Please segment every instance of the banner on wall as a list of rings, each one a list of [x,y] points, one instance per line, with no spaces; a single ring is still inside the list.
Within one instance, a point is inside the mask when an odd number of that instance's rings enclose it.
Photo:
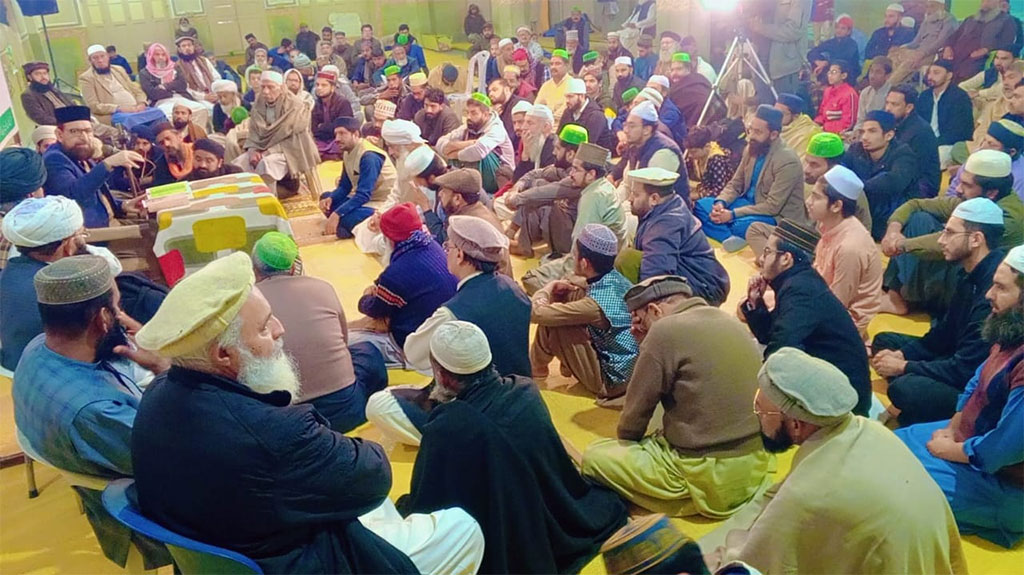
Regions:
[[[4,148],[17,133],[11,96],[6,77],[6,73],[1,65],[0,68],[0,148]]]

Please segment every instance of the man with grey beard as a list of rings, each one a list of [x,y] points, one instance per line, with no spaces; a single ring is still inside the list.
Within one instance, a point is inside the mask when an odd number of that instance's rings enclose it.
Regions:
[[[249,255],[239,252],[217,260],[175,285],[155,317],[137,333],[138,346],[170,359],[172,367],[148,388],[135,420],[132,441],[132,456],[139,506],[144,514],[177,533],[246,554],[267,573],[348,572],[387,573],[424,573],[475,572],[482,556],[482,538],[476,522],[461,509],[441,509],[429,516],[411,516],[403,520],[390,504],[391,470],[382,446],[334,432],[311,404],[295,404],[301,385],[293,362],[282,346],[285,330],[257,285]]]
[[[950,420],[920,424],[897,430],[896,435],[907,445],[945,494],[951,505],[961,534],[974,534],[1010,549],[1024,538],[1024,526],[1019,511],[1024,505],[1022,482],[1024,439],[1021,426],[1024,421],[1024,282],[1024,245],[1012,249],[996,270],[986,297],[993,309],[980,330],[983,340],[992,345],[987,359],[977,370],[959,397],[957,411]]]
[[[536,104],[525,115],[523,130],[520,146],[516,156],[516,165],[512,180],[517,183],[520,178],[532,170],[551,165],[555,160],[555,152],[554,117],[550,109],[546,105]]]

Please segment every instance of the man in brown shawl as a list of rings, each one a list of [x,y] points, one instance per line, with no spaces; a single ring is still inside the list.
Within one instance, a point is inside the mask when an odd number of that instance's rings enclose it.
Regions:
[[[278,181],[291,190],[298,190],[298,175],[305,174],[310,191],[318,198],[322,190],[316,168],[319,161],[319,154],[311,133],[311,121],[310,112],[299,98],[283,88],[283,74],[271,70],[262,72],[259,94],[253,104],[250,114],[249,133],[245,143],[246,152],[232,162],[244,170],[258,173],[275,193]]]

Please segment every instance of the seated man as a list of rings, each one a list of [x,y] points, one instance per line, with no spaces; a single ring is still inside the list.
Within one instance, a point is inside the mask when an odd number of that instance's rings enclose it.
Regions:
[[[410,75],[408,79],[410,90],[399,103],[396,113],[396,118],[404,120],[413,121],[417,113],[423,109],[425,95],[428,88],[426,74],[422,72],[417,72]]]
[[[244,146],[245,152],[233,162],[243,170],[257,173],[276,194],[278,182],[290,190],[298,190],[298,176],[306,174],[307,184],[315,195],[320,194],[320,181],[316,173],[319,155],[310,131],[310,113],[301,100],[284,87],[284,77],[280,72],[269,70],[260,75],[260,96],[253,103],[249,118],[249,130]]]
[[[872,226],[871,232],[874,239],[879,242],[884,235],[886,223],[897,207],[918,195],[921,168],[913,151],[906,145],[895,140],[895,117],[889,112],[878,110],[868,114],[863,124],[859,141],[850,146],[843,158],[842,164],[854,172],[863,183],[871,212]]]
[[[883,426],[850,413],[858,401],[843,370],[796,348],[786,347],[768,358],[758,375],[759,388],[754,397],[754,411],[758,418],[765,447],[771,452],[781,453],[799,445],[789,474],[745,509],[699,541],[712,571],[736,559],[767,573],[887,573],[964,573],[968,569],[952,514],[941,491],[907,449]],[[884,473],[877,465],[884,460]]]
[[[618,193],[620,200],[626,201],[630,192],[628,177],[632,170],[654,167],[682,175],[675,182],[673,190],[689,205],[689,184],[682,152],[678,144],[667,135],[658,130],[660,125],[658,112],[653,102],[645,101],[637,104],[629,110],[624,122],[620,139],[625,141],[625,149],[620,160],[612,170],[612,179],[618,183]]]
[[[708,305],[702,298],[695,296],[687,280],[678,276],[652,277],[631,288],[624,297],[641,350],[626,392],[624,409],[619,420],[616,439],[601,439],[589,445],[583,456],[582,473],[610,487],[630,501],[652,511],[677,516],[700,514],[715,520],[730,516],[770,482],[766,477],[772,460],[762,447],[755,416],[750,411],[749,398],[755,390],[762,357],[744,326],[727,312]],[[662,433],[646,433],[659,403],[664,409],[661,422]]]
[[[672,188],[679,175],[657,167],[630,171],[631,186],[629,199],[631,212],[640,219],[634,240],[634,247],[623,250],[617,265],[627,278],[641,281],[655,276],[676,275],[686,278],[695,294],[714,306],[722,305],[730,291],[730,280],[726,270],[717,260],[700,224]]]
[[[867,339],[868,326],[881,307],[882,266],[880,253],[870,233],[856,217],[857,199],[863,195],[863,184],[851,170],[837,165],[824,174],[815,185],[806,205],[809,216],[816,224],[821,236],[815,252],[814,266],[839,301],[849,312],[862,338]]]
[[[565,94],[572,76],[569,72],[571,63],[569,54],[563,49],[552,50],[550,61],[550,78],[540,85],[534,103],[543,105],[551,109],[555,122],[560,122],[561,117],[564,112],[566,104]]]
[[[614,64],[612,67],[613,78],[616,79],[612,85],[612,104],[616,109],[621,108],[624,104],[622,94],[631,88],[644,89],[646,82],[634,75],[633,70],[632,59],[627,56],[622,56],[614,59]]]
[[[939,59],[928,67],[927,83],[930,87],[919,95],[915,108],[920,117],[929,123],[938,140],[941,169],[947,168],[951,161],[952,148],[955,143],[972,140],[974,127],[972,104],[968,93],[953,83],[953,61]]]
[[[984,136],[980,141],[975,152],[982,150],[994,150],[1005,153],[1010,156],[1013,179],[1012,190],[1024,203],[1024,117],[1019,121],[1015,121],[1008,115],[988,125]],[[945,195],[950,196],[956,196],[965,166],[961,165],[951,179]],[[1024,97],[1021,102],[1024,107]]]
[[[537,104],[530,107],[524,113],[521,135],[519,139],[519,147],[515,151],[515,168],[512,174],[512,181],[517,182],[527,173],[551,164],[555,158],[554,153],[555,143],[557,139],[554,120],[551,110],[541,104]]]
[[[760,273],[750,280],[747,295],[738,306],[737,316],[746,323],[760,344],[765,345],[764,358],[769,357],[783,347],[796,347],[843,370],[857,396],[854,413],[866,416],[873,402],[867,354],[862,339],[849,313],[811,264],[818,239],[814,231],[784,220],[774,230],[757,262]],[[775,308],[769,311],[763,296],[770,285],[775,294]]]
[[[727,251],[736,252],[747,245],[746,233],[752,223],[761,222],[773,225],[782,218],[803,222],[806,218],[803,206],[802,171],[799,158],[780,138],[783,113],[767,105],[761,105],[749,122],[747,130],[748,143],[738,168],[730,181],[717,197],[702,198],[695,203],[694,214],[703,225],[703,232],[709,237],[720,242]]]
[[[12,394],[15,421],[18,431],[45,461],[64,471],[112,479],[133,476],[131,449],[134,422],[142,393],[140,383],[148,370],[158,374],[170,368],[170,362],[150,352],[137,348],[127,331],[134,334],[141,326],[119,309],[120,295],[107,261],[99,256],[87,255],[64,258],[40,269],[32,282],[44,331],[29,343],[14,374]],[[171,563],[165,547],[134,534],[105,512],[100,499],[101,491],[74,486],[106,558],[124,567],[130,546],[134,545],[142,552],[147,570]]]
[[[892,62],[888,57],[880,56],[872,62],[867,75],[868,85],[861,90],[858,100],[857,120],[851,132],[845,133],[844,137],[856,138],[868,113],[877,110],[884,110],[888,93],[892,87],[889,81],[892,71]]]
[[[342,117],[335,120],[334,133],[342,154],[343,172],[335,191],[322,195],[319,206],[328,217],[326,232],[343,239],[352,237],[352,229],[371,216],[376,208],[384,203],[395,184],[396,170],[388,154],[360,135],[361,120],[351,117]]]
[[[661,103],[656,102],[660,121],[671,131],[673,140],[681,144],[687,140],[688,126],[686,119],[678,107],[669,96],[671,88],[670,80],[665,75],[653,75],[647,80],[646,87],[661,96]],[[655,97],[653,93],[648,98]]]
[[[387,386],[387,374],[383,359],[379,351],[369,343],[349,343],[348,328],[344,312],[332,285],[311,276],[293,274],[299,249],[291,237],[275,231],[265,234],[253,247],[252,258],[257,284],[276,314],[288,336],[284,341],[284,349],[293,359],[302,384],[301,392],[294,402],[310,404],[327,419],[330,428],[340,433],[348,432],[365,422],[365,405],[369,395]]]
[[[486,222],[499,232],[503,232],[503,227],[495,214],[481,201],[483,192],[481,186],[481,180],[479,172],[465,168],[459,168],[448,171],[435,179],[435,183],[438,187],[437,202],[449,218],[455,215],[473,217]],[[511,276],[510,264],[507,260],[507,255],[499,267],[499,271]],[[438,239],[442,244],[448,237],[448,231],[446,227]]]
[[[882,27],[874,30],[865,48],[864,55],[864,60],[870,60],[887,55],[891,49],[909,43],[914,39],[915,33],[913,27],[905,27],[900,24],[904,14],[904,7],[898,3],[892,3],[885,10],[885,16]]]
[[[42,187],[46,177],[45,167],[41,153],[26,147],[13,146],[0,151],[0,272],[5,268],[12,254],[13,246],[10,239],[4,235],[2,225],[4,217],[20,203],[31,198],[42,198],[44,193]],[[33,137],[38,137],[38,127],[33,133]],[[0,359],[4,352],[0,349]],[[41,231],[46,231],[45,225]],[[0,314],[3,311],[0,305]],[[0,330],[3,327],[0,321]]]
[[[298,397],[299,377],[282,345],[283,327],[255,282],[252,260],[244,253],[238,252],[215,261],[176,284],[155,317],[138,334],[139,345],[171,360],[173,367],[148,388],[135,421],[131,451],[140,511],[148,517],[179,534],[247,555],[267,573],[351,572],[357,570],[375,573],[437,573],[475,571],[483,553],[479,525],[461,509],[439,509],[431,516],[411,516],[403,521],[386,497],[392,480],[388,461],[380,445],[334,432],[313,405],[290,405]]]
[[[501,376],[492,361],[499,353],[480,327],[465,321],[450,321],[439,327],[430,339],[429,355],[436,382],[430,397],[438,403],[425,426],[410,493],[398,502],[403,513],[429,512],[454,504],[465,508],[481,525],[486,543],[481,573],[575,573],[596,554],[601,544],[627,521],[625,505],[610,491],[584,480],[568,455],[536,385],[527,376]],[[459,469],[459,481],[451,481],[454,469]]]
[[[1024,205],[1011,189],[1016,180],[1012,172],[1012,163],[1007,153],[990,149],[977,151],[969,156],[956,182],[955,196],[910,200],[895,210],[889,220],[887,231],[882,242],[883,253],[890,257],[884,277],[883,311],[903,315],[913,308],[926,310],[940,314],[948,308],[958,280],[958,266],[945,261],[941,256],[941,248],[938,242],[944,225],[958,205],[965,200],[982,197],[992,200],[1004,211],[1004,235],[998,239],[998,247],[1006,249],[1024,243]]]
[[[457,167],[472,168],[479,172],[482,178],[484,190],[493,195],[500,186],[498,175],[499,168],[515,169],[515,155],[510,139],[500,118],[491,108],[491,101],[486,95],[476,92],[466,102],[465,121],[463,125],[439,139],[436,147],[439,153]]]
[[[118,112],[129,114],[141,112],[147,109],[147,97],[141,88],[131,80],[127,73],[120,67],[110,65],[109,56],[103,45],[91,45],[86,51],[90,67],[78,76],[79,86],[85,103],[99,122],[108,125],[112,124],[112,115]]]
[[[1017,430],[1024,418],[1020,412],[1024,381],[1024,296],[1024,247],[1018,246],[1012,249],[996,271],[988,295],[993,309],[982,327],[982,336],[991,346],[988,357],[975,373],[958,399],[956,412],[950,420],[916,425],[896,430],[897,435],[919,459],[947,497],[962,535],[975,534],[1009,549],[1024,539],[1024,525],[1018,510],[1024,506],[1024,487],[1020,481],[1024,449],[1024,435]]]
[[[321,161],[341,160],[341,154],[334,133],[334,124],[340,117],[353,117],[354,113],[350,102],[341,96],[336,90],[337,75],[322,71],[317,74],[315,81],[314,94],[316,99],[311,115],[311,128]]]
[[[788,148],[796,153],[800,160],[803,161],[811,139],[822,131],[821,127],[812,120],[805,112],[807,108],[805,101],[799,95],[782,93],[773,107],[783,113],[782,126],[779,137]]]
[[[686,121],[689,128],[695,127],[700,119],[702,110],[713,90],[711,82],[703,75],[696,70],[690,54],[683,52],[673,53],[669,66],[668,75],[671,81],[671,86],[668,97],[676,104]]]
[[[449,217],[449,237],[445,244],[448,270],[459,280],[455,296],[440,307],[413,333],[406,339],[404,350],[408,364],[420,372],[430,372],[431,338],[440,326],[454,320],[468,321],[480,327],[486,335],[498,374],[530,376],[529,346],[530,300],[510,277],[497,273],[498,263],[506,258],[508,240],[500,231],[478,218],[454,215]],[[419,445],[423,429],[435,404],[430,398],[436,383],[421,389],[390,388],[373,395],[367,406],[367,417],[386,437],[408,445]]]
[[[981,325],[992,309],[985,296],[991,285],[993,275],[1005,253],[997,247],[1004,232],[1004,214],[996,203],[985,197],[977,197],[958,204],[947,221],[938,240],[945,261],[960,264],[964,271],[960,274],[948,309],[922,338],[895,332],[878,333],[874,339],[872,365],[877,373],[889,380],[888,395],[892,402],[891,414],[898,408],[900,425],[937,421],[951,417],[956,410],[957,399],[976,369],[984,360],[988,348],[981,336]]]
[[[57,122],[54,113],[57,108],[64,107],[71,105],[71,100],[51,82],[49,63],[35,61],[26,63],[22,67],[28,85],[26,90],[20,96],[22,106],[27,116],[38,125],[56,126]]]
[[[180,134],[170,122],[162,122],[153,128],[154,142],[162,153],[160,157],[156,159],[152,186],[158,186],[188,180],[193,168],[194,156],[193,145],[184,142]]]
[[[430,146],[436,146],[440,138],[457,129],[461,124],[457,115],[448,104],[444,92],[438,88],[430,87],[425,90],[423,108],[415,114],[413,120],[419,127],[424,138]]]
[[[44,190],[47,195],[62,195],[73,199],[83,211],[85,228],[106,228],[114,216],[123,217],[140,213],[139,204],[141,198],[124,202],[117,200],[111,193],[108,182],[115,173],[114,168],[134,169],[141,165],[143,158],[138,153],[128,150],[119,151],[100,162],[93,162],[92,136],[93,132],[89,109],[82,106],[69,106],[55,110],[57,121],[57,144],[51,145],[43,155],[47,174]]]
[[[401,203],[387,210],[380,217],[379,228],[389,247],[390,256],[387,265],[371,286],[365,290],[358,304],[358,310],[366,316],[366,320],[349,323],[352,340],[372,343],[383,354],[390,367],[405,367],[405,359],[402,350],[408,336],[419,328],[437,309],[455,295],[457,281],[447,269],[445,251],[424,229],[424,225],[416,206],[411,203]]]
[[[208,137],[206,131],[200,126],[196,125],[193,121],[193,111],[187,106],[177,102],[172,109],[172,118],[171,122],[184,143],[192,144],[197,140]]]
[[[618,250],[618,238],[608,227],[596,223],[586,225],[575,242],[572,258],[574,262],[574,281],[555,280],[532,295],[531,322],[538,326],[530,353],[532,370],[536,381],[546,380],[550,360],[557,358],[563,368],[588,391],[597,396],[599,405],[626,394],[626,385],[633,371],[637,353],[637,344],[630,330],[630,319],[623,298],[633,284],[613,268]]]
[[[576,153],[569,171],[569,185],[580,192],[574,219],[570,209],[563,209],[556,204],[552,212],[552,228],[571,227],[569,247],[573,246],[587,224],[600,224],[610,229],[615,235],[620,246],[624,243],[626,234],[625,214],[612,183],[606,178],[609,150],[590,143],[581,143]],[[522,283],[527,293],[532,294],[553,280],[566,279],[574,272],[575,260],[567,255],[544,263],[528,271],[522,276]],[[563,234],[555,233],[555,237]]]
[[[942,177],[936,135],[928,121],[915,112],[918,99],[918,90],[911,84],[894,85],[886,95],[884,110],[892,114],[896,122],[894,130],[894,142],[907,145],[913,153],[917,161],[919,175],[917,197],[930,198],[938,193]]]
[[[509,249],[513,254],[533,258],[533,242],[547,239],[553,257],[559,257],[571,250],[571,242],[568,238],[579,198],[579,189],[571,185],[568,175],[580,144],[588,142],[589,136],[584,127],[573,124],[564,126],[555,143],[554,160],[552,164],[529,171],[517,180],[510,190],[495,200],[493,206],[496,214],[509,220],[508,236],[516,242]],[[569,217],[551,218],[552,214],[559,210],[569,212]],[[555,221],[566,225],[559,225],[556,233]],[[558,207],[557,203],[565,204],[565,209]]]
[[[566,92],[566,109],[562,116],[558,129],[559,134],[569,124],[576,124],[586,129],[589,136],[588,141],[606,148],[612,148],[615,143],[615,134],[609,129],[608,122],[603,109],[597,101],[588,97],[586,84],[583,79],[573,78],[569,82]]]
[[[197,140],[193,145],[193,167],[186,179],[191,180],[199,180],[240,173],[241,169],[237,165],[224,163],[225,148],[209,138]]]

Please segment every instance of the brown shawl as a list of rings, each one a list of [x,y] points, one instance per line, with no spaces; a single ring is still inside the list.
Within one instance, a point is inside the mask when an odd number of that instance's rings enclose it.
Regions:
[[[319,162],[319,154],[310,131],[310,112],[300,98],[283,88],[282,94],[274,106],[276,117],[275,122],[269,122],[267,117],[268,105],[262,97],[257,97],[250,112],[249,134],[245,144],[245,149],[266,151],[276,146],[285,155],[290,173],[296,174],[313,169]]]
[[[211,71],[212,64],[203,56],[197,56],[194,61],[190,63],[180,59],[178,63],[178,70],[186,80],[189,89],[201,92],[209,92],[214,80]],[[205,83],[200,81],[196,74],[196,67],[198,67]]]

